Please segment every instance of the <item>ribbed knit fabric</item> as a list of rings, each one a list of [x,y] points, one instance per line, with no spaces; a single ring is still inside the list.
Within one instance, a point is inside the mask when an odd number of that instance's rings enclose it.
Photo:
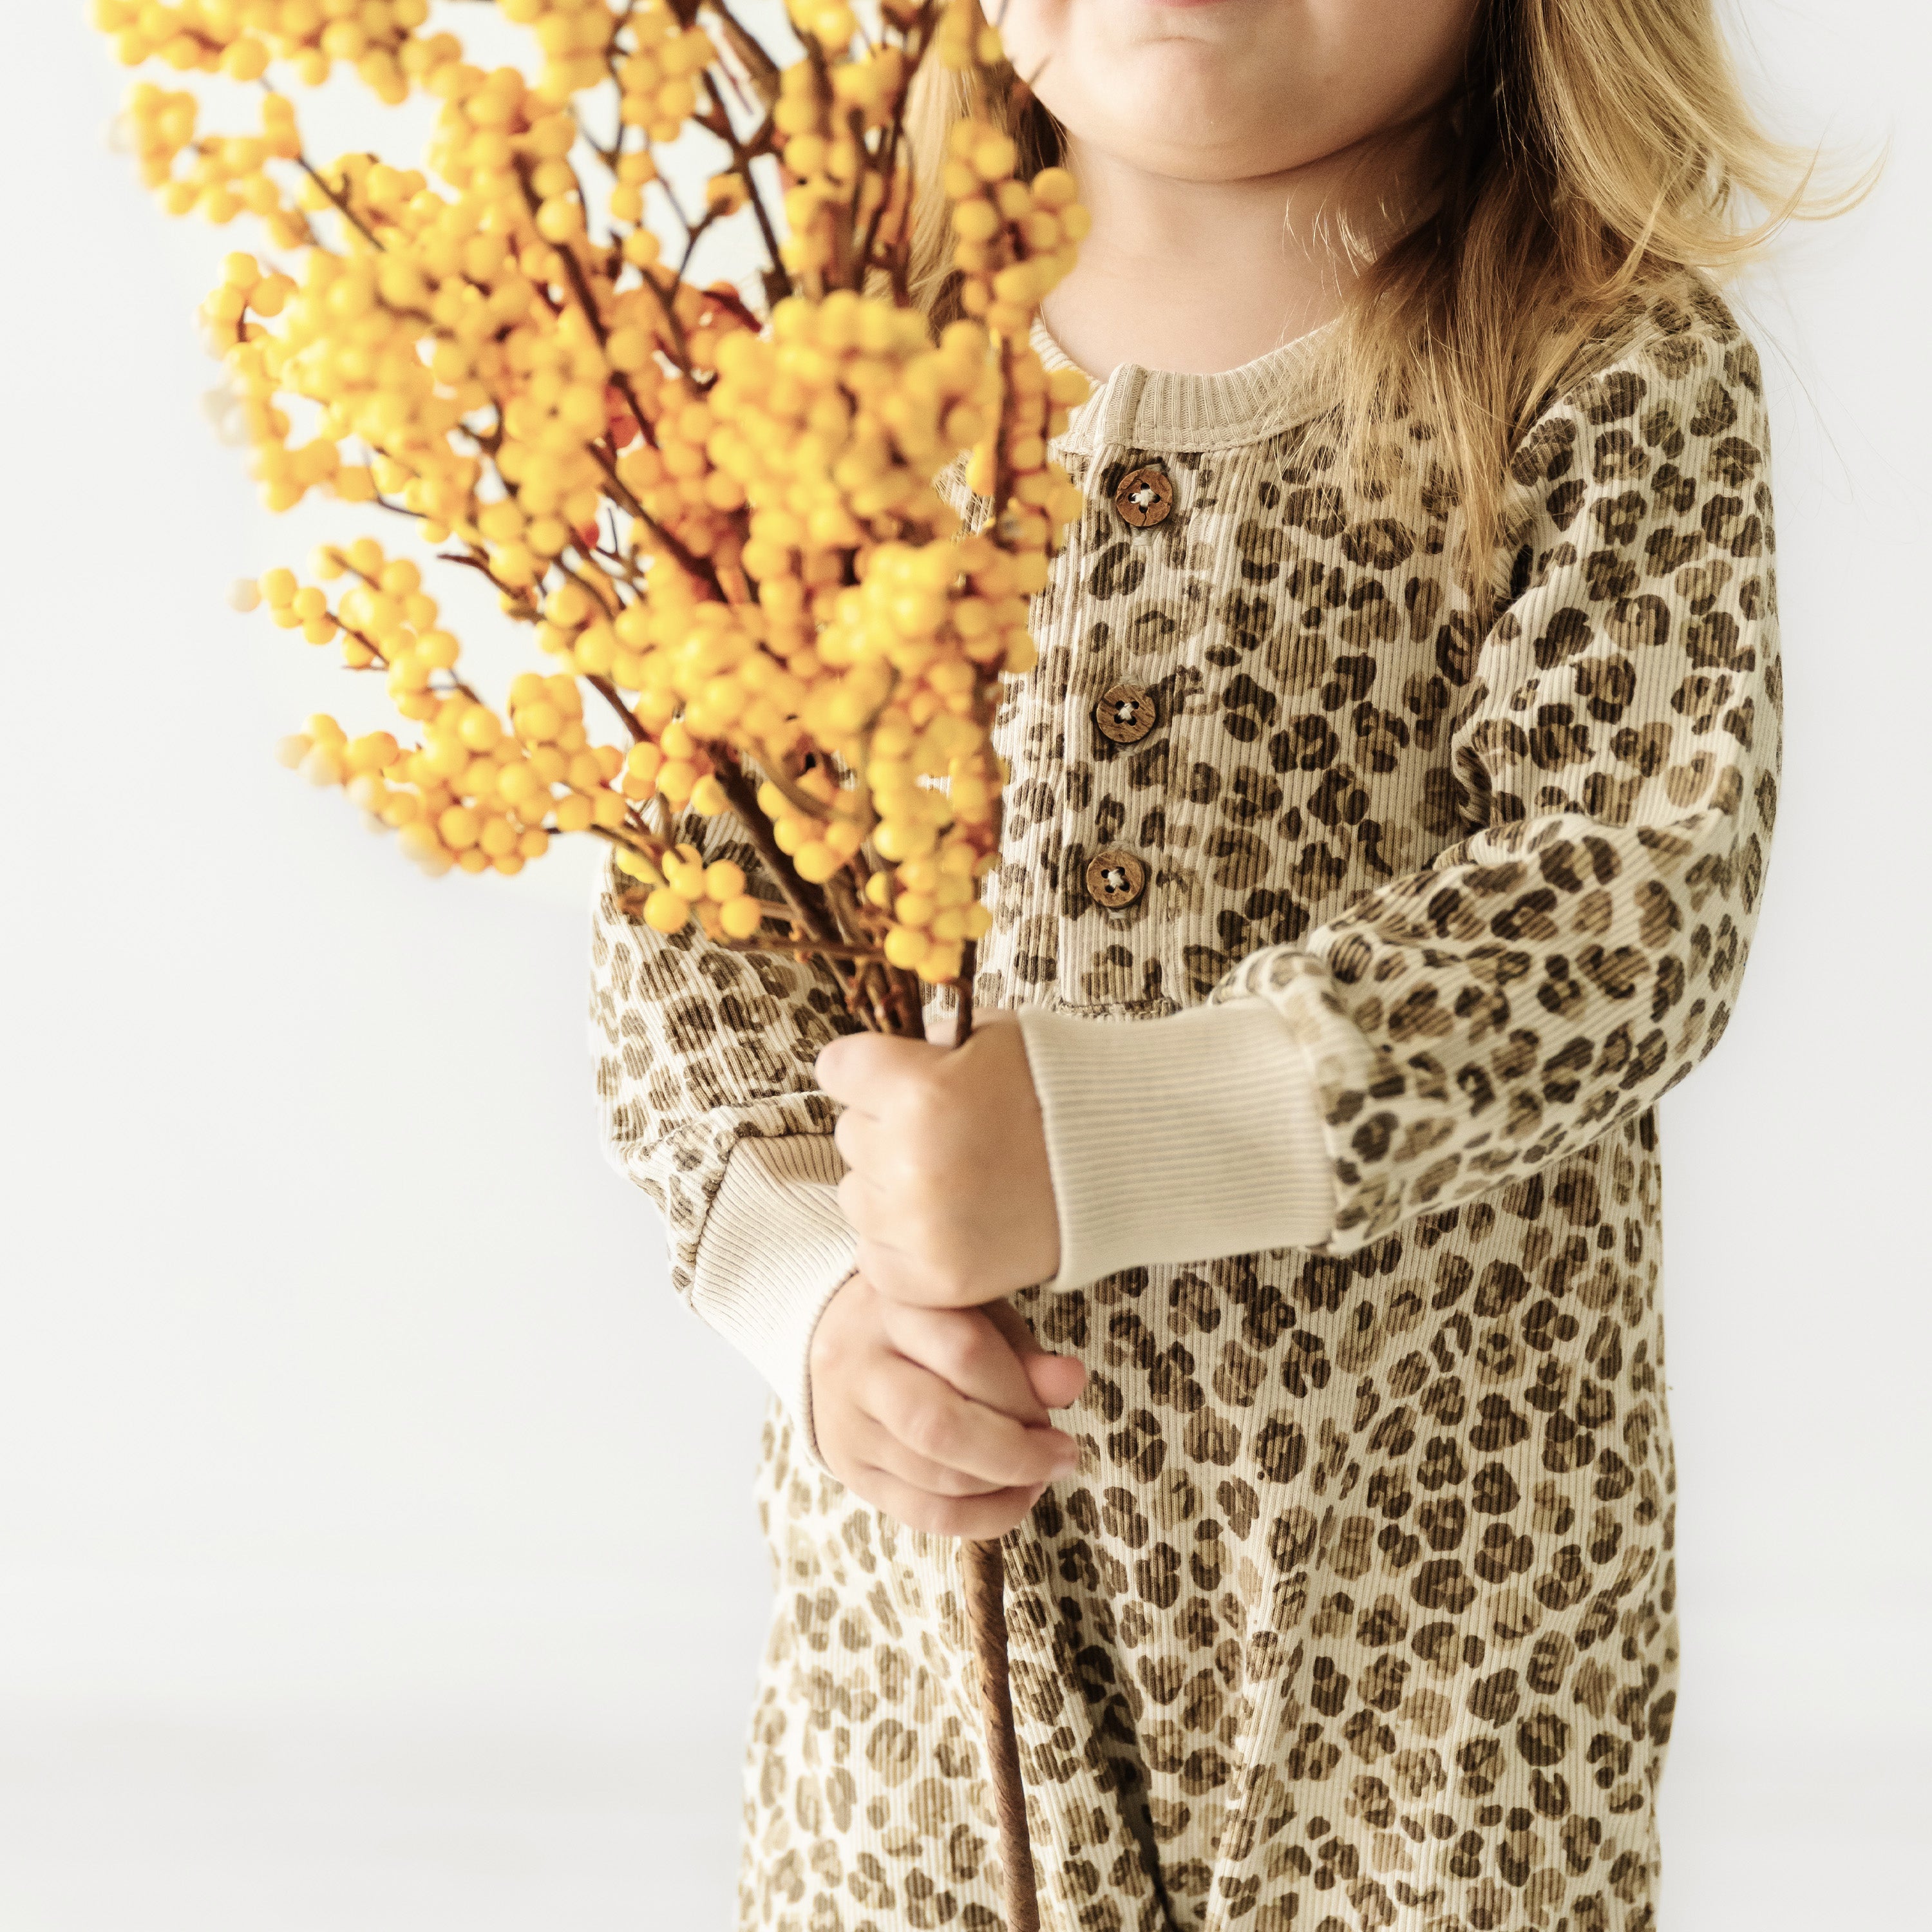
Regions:
[[[1676,1473],[1665,1392],[1659,1101],[1708,1058],[1733,1012],[1761,905],[1779,794],[1783,697],[1768,433],[1758,358],[1720,299],[1692,277],[1634,303],[1588,373],[1540,404],[1505,464],[1497,596],[1459,570],[1468,532],[1437,431],[1412,413],[1343,422],[1324,331],[1220,376],[1115,369],[1073,416],[1057,448],[1087,501],[1030,613],[1039,664],[1007,688],[993,735],[1010,772],[975,999],[1018,1014],[1042,1100],[1064,1246],[1058,1280],[1013,1298],[1043,1345],[1082,1359],[1085,1391],[1061,1417],[1083,1457],[1004,1540],[1013,1699],[1046,1932],[1652,1932],[1660,1863],[1654,1810],[1676,1698]],[[593,1011],[606,1144],[670,1226],[673,1282],[772,1378],[758,1492],[778,1588],[748,1760],[739,1931],[1000,1924],[1000,1889],[956,1545],[905,1531],[814,1460],[800,1366],[812,1321],[848,1260],[826,1211],[836,1110],[811,1080],[818,1048],[850,1024],[824,974],[651,932],[612,875],[598,902]],[[728,820],[687,820],[677,834],[756,871]],[[1166,480],[1154,520],[1127,479],[1152,468]],[[1119,686],[1145,731],[1118,737]]]
[[[1256,1000],[1200,1007],[1138,1025],[1100,1022],[1039,1010],[1022,1012],[1018,1020],[1042,1109],[1060,1230],[1060,1263],[1048,1292],[1073,1289],[1127,1268],[1316,1244],[1332,1232],[1334,1202],[1319,1107],[1303,1052],[1271,1007]]]
[[[1082,454],[1110,445],[1164,454],[1248,446],[1307,415],[1311,397],[1324,375],[1324,358],[1341,339],[1339,323],[1330,322],[1232,370],[1210,374],[1184,374],[1123,364],[1095,388],[1054,445],[1058,454]],[[1041,320],[1034,322],[1030,340],[1047,369],[1076,366]]]
[[[835,1188],[843,1168],[832,1139],[837,1109],[812,1083],[817,1051],[850,1026],[841,999],[822,976],[790,961],[712,949],[692,930],[667,938],[636,922],[633,884],[611,866],[601,878],[593,912],[590,1027],[604,1149],[610,1162],[658,1203],[670,1236],[670,1283],[695,1312],[744,1352],[783,1404],[805,1456],[816,1462],[807,1370],[811,1334],[827,1300],[850,1271],[855,1241],[838,1209]],[[729,858],[756,879],[758,857],[742,837],[700,821],[688,829],[707,841],[712,859]]]
[[[691,1298],[693,1310],[745,1354],[786,1403],[814,1461],[818,1460],[812,1421],[808,1356],[812,1334],[825,1305],[852,1271],[856,1238],[839,1209],[836,1191],[844,1166],[830,1140],[812,1135],[740,1141],[732,1150],[699,1241]]]

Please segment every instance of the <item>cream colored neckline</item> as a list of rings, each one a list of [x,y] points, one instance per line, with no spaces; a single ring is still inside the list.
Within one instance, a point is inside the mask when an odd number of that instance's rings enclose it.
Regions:
[[[1332,320],[1235,368],[1210,375],[1156,370],[1130,363],[1118,365],[1074,412],[1058,446],[1072,454],[1090,454],[1100,447],[1118,446],[1147,452],[1199,451],[1248,446],[1319,412],[1327,400],[1322,376],[1329,362],[1325,352],[1339,338],[1339,320]],[[1078,367],[1041,320],[1035,320],[1030,339],[1047,368]]]

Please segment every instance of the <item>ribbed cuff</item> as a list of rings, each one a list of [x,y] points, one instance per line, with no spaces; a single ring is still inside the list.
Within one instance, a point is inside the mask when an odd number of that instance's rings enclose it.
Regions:
[[[793,1416],[801,1444],[816,1465],[826,1467],[816,1448],[811,1406],[808,1352],[817,1322],[834,1293],[854,1270],[856,1238],[838,1207],[836,1191],[843,1164],[830,1138],[799,1134],[782,1138],[742,1139],[734,1144],[701,1234],[691,1300],[697,1313],[750,1360],[778,1393]]]
[[[1202,1006],[1155,1021],[1113,1022],[1037,1010],[1018,1015],[1042,1111],[1060,1233],[1060,1266],[1048,1290],[1071,1289],[1130,1267],[1175,1263],[1318,1243],[1332,1233],[1336,1200],[1318,1101],[1303,1053],[1272,1006],[1256,999]]]

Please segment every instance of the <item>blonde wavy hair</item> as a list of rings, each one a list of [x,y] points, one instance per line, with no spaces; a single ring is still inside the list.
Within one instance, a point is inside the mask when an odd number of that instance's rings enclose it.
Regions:
[[[1481,0],[1458,87],[1429,116],[1438,163],[1418,212],[1377,250],[1344,232],[1336,240],[1359,265],[1336,340],[1340,420],[1358,426],[1412,412],[1432,424],[1447,482],[1465,518],[1464,572],[1473,591],[1492,595],[1509,573],[1504,505],[1509,456],[1528,427],[1557,394],[1618,349],[1640,323],[1649,300],[1688,274],[1712,284],[1750,262],[1787,220],[1824,219],[1844,212],[1870,190],[1880,162],[1836,191],[1818,192],[1819,157],[1773,140],[1748,102],[1712,0]],[[932,64],[919,76],[908,117],[916,184],[911,286],[936,325],[957,314],[950,214],[938,184],[948,129],[970,106],[962,79]],[[1022,176],[1065,158],[1060,125],[1026,88],[1016,86],[994,110],[1020,148]]]

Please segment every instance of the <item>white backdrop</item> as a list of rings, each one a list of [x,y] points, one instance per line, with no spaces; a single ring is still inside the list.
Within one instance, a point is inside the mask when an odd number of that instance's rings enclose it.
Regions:
[[[343,806],[278,770],[268,748],[311,709],[380,706],[282,633],[221,608],[226,584],[358,526],[340,508],[273,520],[197,407],[214,379],[190,318],[230,238],[159,218],[103,135],[124,84],[75,5],[7,8],[0,488],[4,1060],[0,1069],[0,1932],[592,1932],[730,1922],[738,1750],[769,1588],[748,1494],[760,1390],[668,1293],[652,1210],[603,1166],[594,1141],[582,1020],[588,855],[566,850],[517,880],[423,882]],[[1665,1932],[1902,1924],[1924,1910],[1911,1837],[1932,1805],[1926,1360],[1932,1273],[1907,1226],[1927,1168],[1927,832],[1926,385],[1928,26],[1906,0],[1752,0],[1748,54],[1794,132],[1895,144],[1880,194],[1840,229],[1798,238],[1749,300],[1774,386],[1789,705],[1786,784],[1761,934],[1736,1021],[1716,1058],[1666,1104],[1670,1398],[1678,1435],[1685,1684],[1666,1796]]]

